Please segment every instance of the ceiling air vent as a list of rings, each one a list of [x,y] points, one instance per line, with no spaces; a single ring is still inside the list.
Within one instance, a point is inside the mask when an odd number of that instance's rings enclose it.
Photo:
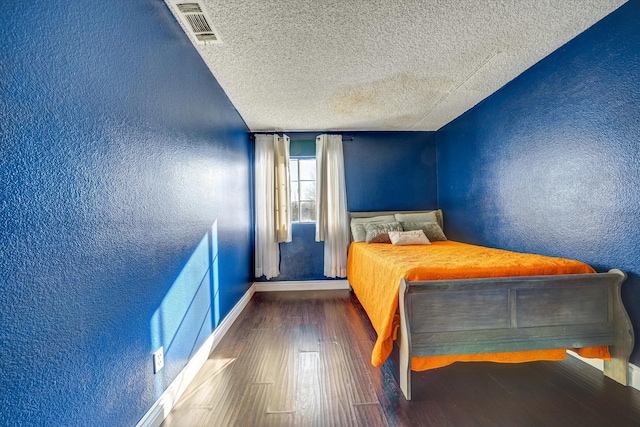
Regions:
[[[202,1],[167,0],[172,7],[174,13],[182,23],[185,29],[193,38],[199,44],[220,44],[221,41],[215,29],[211,23],[211,20],[205,9]]]

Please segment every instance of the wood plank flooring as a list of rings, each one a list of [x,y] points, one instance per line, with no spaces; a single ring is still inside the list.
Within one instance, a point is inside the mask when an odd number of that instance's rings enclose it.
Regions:
[[[380,369],[369,364],[375,333],[355,296],[349,291],[256,293],[164,423],[164,427],[207,426],[579,426],[640,426],[640,392],[629,387],[624,387],[605,377],[599,371],[571,358],[561,362],[539,362],[523,364],[459,363],[439,369],[413,374],[413,400],[408,402],[402,397],[397,380],[397,353]]]

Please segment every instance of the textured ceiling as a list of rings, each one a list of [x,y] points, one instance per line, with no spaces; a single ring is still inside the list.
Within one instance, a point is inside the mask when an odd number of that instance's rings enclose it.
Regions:
[[[381,130],[436,130],[468,110],[544,57],[626,2],[618,0],[570,0],[566,1],[490,0],[381,1],[349,0],[334,1],[302,0],[204,0],[205,5],[223,43],[219,45],[195,45],[198,51],[252,131]]]

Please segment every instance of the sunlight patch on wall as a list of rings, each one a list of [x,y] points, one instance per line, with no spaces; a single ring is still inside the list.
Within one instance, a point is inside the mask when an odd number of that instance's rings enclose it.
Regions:
[[[164,378],[173,378],[176,373],[180,371],[220,322],[220,312],[218,262],[218,237],[216,220],[209,231],[203,237],[190,257],[153,315],[150,323],[151,337],[151,354],[163,345],[164,349],[165,368],[156,374],[155,388],[156,398],[165,390]]]

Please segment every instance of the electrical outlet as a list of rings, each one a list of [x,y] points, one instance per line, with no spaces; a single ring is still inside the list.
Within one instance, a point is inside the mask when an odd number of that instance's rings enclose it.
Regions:
[[[156,374],[163,368],[164,364],[164,350],[162,346],[161,347],[153,353],[153,362],[154,374]]]

